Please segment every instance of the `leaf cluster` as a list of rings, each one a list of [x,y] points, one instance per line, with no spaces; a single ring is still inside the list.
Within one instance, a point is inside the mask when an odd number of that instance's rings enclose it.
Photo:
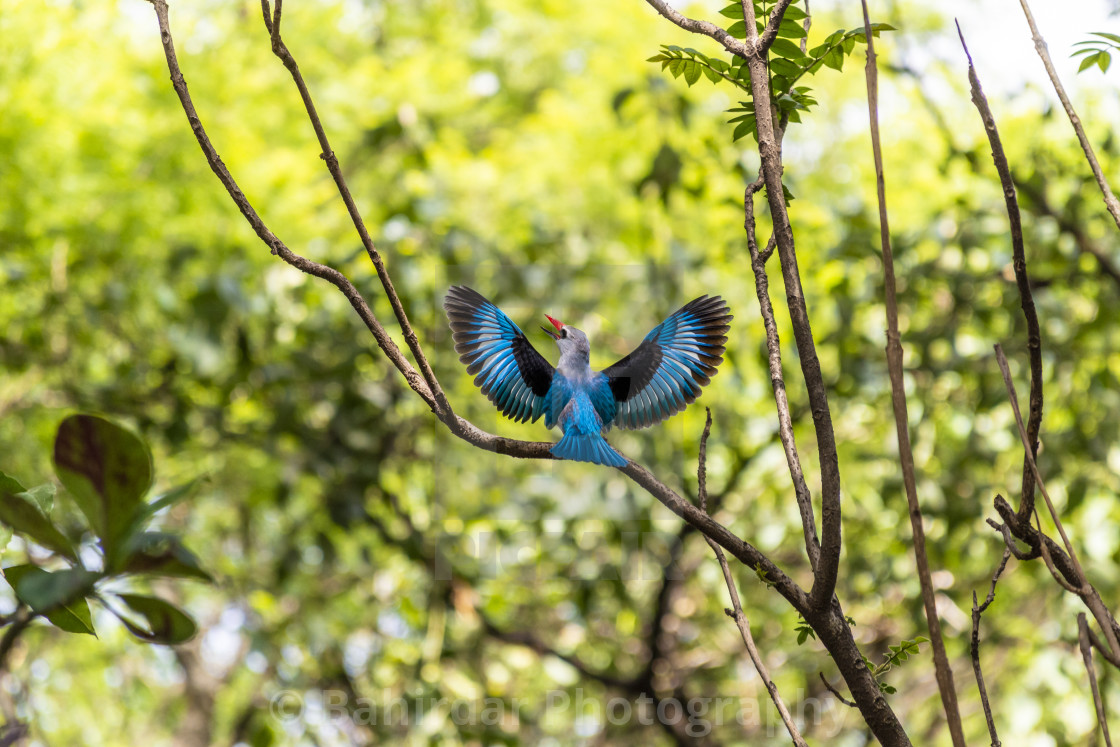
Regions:
[[[49,482],[27,490],[17,479],[0,471],[0,521],[7,533],[5,545],[14,533],[51,551],[68,567],[52,570],[31,563],[7,566],[2,573],[21,603],[66,632],[96,635],[87,599],[100,600],[136,637],[152,643],[175,644],[193,637],[198,627],[189,615],[165,599],[143,594],[102,591],[102,584],[135,576],[180,577],[211,581],[210,575],[201,568],[197,558],[175,535],[147,529],[155,514],[187,496],[195,486],[192,481],[146,503],[143,499],[152,485],[152,462],[147,446],[138,436],[111,421],[92,415],[78,414],[65,418],[58,428],[53,449],[56,475],[85,518],[87,525],[70,532],[51,516],[57,487]],[[75,537],[88,530],[96,539],[93,552],[101,557],[101,570],[90,569]]]
[[[1096,64],[1102,72],[1106,72],[1111,64],[1111,56],[1114,51],[1120,52],[1120,35],[1106,32],[1091,32],[1091,35],[1099,38],[1078,42],[1073,46],[1080,47],[1069,56],[1074,57],[1083,56],[1078,71],[1083,72]]]
[[[850,30],[838,29],[829,34],[821,44],[803,51],[799,42],[808,37],[808,31],[800,22],[809,16],[795,2],[786,9],[769,52],[769,89],[776,115],[785,121],[801,123],[801,112],[807,112],[817,103],[809,86],[796,84],[807,75],[814,75],[826,66],[841,72],[846,58],[854,52],[856,44],[866,44],[866,34],[862,27]],[[683,77],[690,88],[703,76],[716,85],[726,83],[751,94],[749,71],[746,60],[734,57],[729,60],[709,56],[692,48],[683,48],[676,45],[662,45],[660,53],[648,58],[647,62],[658,62],[676,78]],[[734,117],[727,122],[736,125],[732,135],[733,142],[749,134],[757,138],[753,100],[749,99],[728,110]],[[731,35],[741,39],[746,39],[746,27],[741,3],[734,3],[722,9],[719,13],[733,21],[726,29]],[[755,2],[756,24],[759,35],[765,30],[771,3]],[[895,30],[888,23],[873,23],[872,36],[877,37],[881,31]]]

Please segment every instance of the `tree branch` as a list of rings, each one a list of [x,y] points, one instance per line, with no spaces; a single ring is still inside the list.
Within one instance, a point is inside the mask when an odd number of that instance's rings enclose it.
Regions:
[[[1067,95],[1049,55],[1046,42],[1040,34],[1029,6],[1027,0],[1019,0],[1032,33],[1032,39],[1049,77],[1074,129],[1080,144],[1103,196],[1106,208],[1112,216],[1118,228],[1120,228],[1120,202],[1111,190],[1082,125],[1081,121]]]
[[[887,329],[886,353],[900,461],[914,544],[913,548],[933,655],[937,685],[954,747],[964,747],[965,743],[952,669],[944,645],[926,548],[922,513],[916,490],[915,468],[909,433],[907,403],[904,383],[903,352],[899,330],[897,293],[886,201],[885,178],[881,150],[878,114],[878,78],[873,37],[866,0],[861,0],[864,23],[867,59],[865,69],[873,158],[875,167],[883,265]]]
[[[652,7],[661,15],[684,30],[709,37],[719,43],[728,51],[735,55],[745,59],[751,55],[752,50],[740,40],[734,37],[724,29],[710,22],[692,19],[684,16],[665,0],[645,0]]]
[[[968,61],[972,100],[980,114],[991,146],[993,159],[1002,186],[1010,224],[1013,255],[1013,266],[1021,303],[1027,326],[1027,343],[1031,374],[1030,387],[1030,408],[1027,429],[1027,443],[1023,471],[1019,518],[1025,521],[1034,510],[1034,482],[1027,461],[1037,456],[1043,408],[1041,337],[1038,319],[1027,271],[1021,219],[1015,187],[993,114],[986,98],[958,22],[957,30]]]
[[[760,253],[756,238],[756,224],[754,214],[754,195],[762,186],[763,181],[761,176],[746,187],[744,198],[744,227],[746,232],[758,299],[766,336],[770,376],[779,420],[779,434],[794,488],[801,519],[806,550],[812,569],[816,570],[820,555],[820,544],[816,527],[811,495],[804,476],[793,430],[791,414],[785,385],[780,343],[774,312],[769,295],[769,281],[765,265],[766,258]]]
[[[1104,704],[1101,696],[1092,658],[1092,647],[1090,643],[1090,630],[1084,613],[1079,613],[1077,617],[1079,632],[1079,646],[1091,687],[1097,720],[1102,731],[1106,747],[1112,747]]]
[[[808,747],[805,742],[782,699],[759,653],[750,630],[750,623],[743,610],[735,581],[724,553],[710,538],[705,538],[719,562],[732,604],[732,609],[725,609],[725,613],[733,619],[739,630],[745,646],[757,672],[762,680],[796,747]],[[701,510],[707,513],[706,462],[706,448],[711,429],[712,419],[710,408],[706,408],[706,420],[700,443],[698,463],[698,494]]]
[[[1044,484],[1034,459],[1027,448],[1027,457],[1031,471],[1046,504],[1052,519],[1061,537],[1075,574],[1074,579],[1076,583],[1070,584],[1092,613],[1101,627],[1109,646],[1109,652],[1114,658],[1120,656],[1120,644],[1113,626],[1115,621],[1093,586],[1089,582],[1080,563]],[[1001,347],[997,343],[995,350],[998,364],[1006,386],[1021,439],[1026,448],[1028,441],[1009,368]],[[1043,542],[1040,546],[1049,568],[1053,566],[1051,560],[1048,546]],[[1037,534],[1042,535],[1040,528]]]
[[[769,86],[768,67],[764,56],[756,55],[748,58],[762,173],[773,223],[795,341],[812,411],[820,461],[822,488],[822,541],[820,558],[810,596],[815,610],[829,607],[836,585],[841,547],[841,510],[839,465],[826,388],[817,355],[798,267],[794,239],[782,186],[781,146],[774,127]],[[757,48],[758,38],[753,2],[743,0],[742,4],[749,44]]]
[[[324,160],[364,247],[373,264],[391,305],[407,344],[434,398],[439,416],[452,413],[451,407],[421,347],[414,329],[409,321],[400,298],[396,291],[382,259],[369,233],[349,189],[336,156],[332,149],[306,84],[294,58],[281,38],[281,25],[282,0],[276,0],[275,13],[270,19],[269,0],[261,0],[264,21],[271,38],[272,50],[292,76],[300,95],[322,151],[320,157]]]
[[[979,658],[979,626],[982,613],[994,602],[996,585],[1006,566],[1011,554],[1011,549],[1005,546],[1001,561],[992,577],[989,591],[985,601],[982,605],[977,605],[977,594],[973,591],[972,622],[972,633],[970,650],[973,668],[979,691],[989,733],[991,740],[991,747],[1000,747],[1001,743],[998,736],[992,713]]]

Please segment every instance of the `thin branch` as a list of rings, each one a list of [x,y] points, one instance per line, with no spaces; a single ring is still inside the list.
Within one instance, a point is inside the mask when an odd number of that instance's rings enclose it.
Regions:
[[[17,639],[38,615],[28,608],[21,605],[17,610],[13,620],[5,631],[3,636],[0,640],[0,673],[7,672],[7,659]]]
[[[785,385],[780,342],[773,308],[769,295],[769,282],[764,259],[757,246],[754,210],[754,195],[762,186],[762,176],[747,186],[744,197],[744,222],[755,280],[756,291],[764,324],[769,363],[769,370],[779,422],[779,434],[795,491],[795,495],[801,517],[805,546],[811,567],[815,570],[818,564],[820,555],[820,544],[817,532],[811,494],[805,479],[794,435],[789,403]]]
[[[414,329],[409,321],[403,305],[348,187],[337,157],[331,147],[307,86],[294,58],[281,38],[281,18],[282,0],[276,0],[275,13],[270,19],[269,0],[261,0],[263,17],[271,38],[273,52],[282,62],[293,78],[314,130],[321,149],[320,157],[324,160],[364,247],[373,264],[391,305],[407,344],[439,408],[436,414],[449,415],[452,409],[422,349]]]
[[[1026,0],[1019,0],[1032,33],[1032,39],[1049,77],[1074,129],[1080,144],[1103,196],[1106,207],[1120,229],[1120,202],[1111,190],[1082,125],[1081,121],[1067,95],[1049,55],[1046,42],[1040,34],[1029,6]]]
[[[1089,640],[1090,630],[1085,614],[1080,612],[1077,617],[1079,632],[1079,645],[1091,687],[1097,720],[1103,734],[1106,747],[1112,747],[1104,704],[1100,693],[1092,657],[1092,647]]]
[[[410,387],[434,410],[437,405],[429,387],[422,377],[405,358],[358,291],[349,280],[335,269],[316,263],[291,251],[265,224],[237,184],[210,141],[194,106],[178,62],[170,29],[166,0],[151,0],[156,13],[172,83],[190,125],[208,163],[256,234],[270,248],[272,253],[303,272],[326,280],[334,285],[344,294],[374,337],[377,344],[405,378]]]
[[[838,700],[838,701],[847,706],[853,708],[858,708],[857,704],[846,699],[834,686],[829,683],[822,672],[819,672],[819,677],[824,685]]]
[[[739,630],[745,646],[757,672],[764,684],[787,729],[794,744],[798,747],[808,747],[795,724],[770,675],[755,644],[750,628],[750,623],[743,610],[735,581],[724,553],[710,538],[705,537],[720,565],[732,604],[732,609],[725,609],[725,613],[733,619]],[[700,443],[698,463],[698,494],[701,510],[707,513],[706,460],[707,441],[710,435],[712,420],[710,408],[706,408],[706,420]]]
[[[841,509],[839,464],[826,387],[816,351],[798,266],[794,238],[785,201],[782,179],[781,145],[773,122],[767,63],[763,55],[747,59],[750,76],[762,172],[780,260],[793,332],[813,416],[820,464],[822,491],[822,532],[820,561],[817,565],[810,597],[814,608],[822,611],[831,604],[837,580],[841,546]],[[759,42],[753,1],[742,0],[748,44],[757,47]]]
[[[686,31],[706,36],[718,42],[728,51],[735,55],[745,59],[751,56],[752,49],[720,27],[710,22],[687,18],[674,8],[665,0],[646,0],[649,5],[665,18]]]
[[[1089,583],[1041,477],[1034,459],[1027,448],[1027,455],[1030,468],[1049,511],[1051,517],[1061,537],[1070,561],[1072,563],[1077,583],[1071,585],[1093,614],[1103,631],[1113,657],[1120,655],[1120,644],[1113,626],[1114,621],[1110,612],[1105,607],[1094,587]],[[995,348],[997,361],[1007,389],[1021,440],[1026,448],[1028,442],[1008,364],[1001,347],[997,344]],[[1049,568],[1053,566],[1047,544],[1043,542],[1040,546]]]
[[[952,670],[944,645],[926,548],[922,513],[916,490],[915,464],[909,434],[907,404],[904,381],[903,347],[900,339],[896,282],[886,201],[885,178],[881,149],[878,113],[878,78],[874,43],[866,0],[861,0],[863,13],[867,59],[865,69],[872,147],[876,179],[883,265],[887,329],[886,353],[900,461],[914,544],[913,548],[933,654],[937,684],[954,747],[965,747],[963,729]]]
[[[977,594],[973,591],[972,622],[972,633],[970,650],[973,668],[979,691],[988,729],[991,739],[991,747],[1000,747],[1001,743],[998,736],[981,667],[979,655],[979,628],[981,615],[994,602],[996,585],[1005,568],[1012,553],[1009,548],[1005,547],[1002,555],[1002,559],[992,577],[989,591],[985,601],[982,605],[977,605]]]
[[[761,57],[766,54],[777,38],[778,31],[784,15],[792,0],[778,0],[777,4],[771,10],[769,19],[762,33],[759,37],[756,43],[757,55]]]
[[[482,449],[520,458],[553,459],[550,443],[521,441],[497,436],[486,432],[450,411],[442,411],[423,378],[402,355],[349,280],[336,270],[313,262],[292,252],[269,230],[238,186],[213,147],[199,119],[177,61],[168,19],[167,0],[150,0],[155,8],[163,45],[173,84],[196,137],[210,165],[259,237],[283,259],[304,272],[326,279],[342,291],[366,323],[382,348],[405,377],[411,388],[419,394],[452,434]],[[659,480],[641,465],[631,461],[621,471],[683,519],[719,544],[732,555],[766,577],[768,583],[800,611],[808,607],[808,596],[790,577],[763,553],[731,532]]]
[[[1027,429],[1027,443],[1023,471],[1019,517],[1024,520],[1032,514],[1035,498],[1034,483],[1027,461],[1037,456],[1043,408],[1041,337],[1039,324],[1027,271],[1021,219],[1014,182],[993,115],[981,85],[958,22],[958,34],[969,62],[969,77],[973,102],[980,114],[992,149],[993,160],[1001,182],[1009,219],[1013,254],[1013,267],[1021,303],[1027,326],[1027,343],[1031,374],[1030,387],[1030,408]]]

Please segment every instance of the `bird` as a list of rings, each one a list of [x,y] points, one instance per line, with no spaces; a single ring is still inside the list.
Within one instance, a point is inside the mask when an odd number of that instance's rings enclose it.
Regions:
[[[731,320],[728,304],[719,296],[702,296],[690,301],[657,325],[630,354],[599,372],[590,366],[590,343],[584,332],[545,314],[553,329],[540,326],[558,345],[560,356],[555,368],[536,350],[519,327],[492,302],[468,286],[450,286],[444,304],[456,350],[475,383],[501,413],[517,422],[537,421],[543,414],[547,428],[559,426],[564,436],[549,451],[558,458],[621,468],[629,463],[602,435],[612,427],[639,429],[659,423],[693,403],[721,364]]]

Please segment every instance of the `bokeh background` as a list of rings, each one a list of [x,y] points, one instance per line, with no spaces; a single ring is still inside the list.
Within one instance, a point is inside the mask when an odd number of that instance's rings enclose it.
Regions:
[[[138,0],[104,3],[0,0],[0,468],[32,485],[50,478],[49,446],[59,420],[74,410],[101,412],[133,427],[150,442],[161,488],[205,475],[201,490],[159,520],[183,536],[218,582],[176,584],[173,592],[203,628],[194,642],[175,650],[141,645],[96,608],[97,640],[37,625],[22,638],[0,692],[5,716],[31,723],[30,744],[674,744],[689,737],[603,712],[609,698],[636,699],[635,682],[667,697],[707,699],[711,733],[692,736],[727,744],[778,745],[788,741],[723,609],[727,593],[708,547],[649,496],[618,475],[589,465],[525,463],[479,451],[445,433],[383,358],[341,294],[268,255],[203,161],[169,83],[151,6]],[[549,313],[590,332],[596,367],[621,358],[665,315],[698,294],[723,294],[736,314],[725,363],[701,400],[714,414],[708,471],[722,521],[807,580],[796,510],[776,430],[762,328],[742,228],[742,189],[759,167],[751,138],[731,142],[733,93],[704,82],[690,88],[644,60],[668,43],[719,51],[669,25],[642,2],[489,0],[323,1],[285,6],[284,37],[300,63],[359,204],[455,409],[488,431],[535,440],[550,438],[543,426],[505,422],[474,388],[453,353],[440,306],[447,285],[466,282],[495,300],[528,332]],[[1093,254],[1120,265],[1117,237],[1068,123],[1046,82],[1016,2],[991,0],[935,7],[915,2],[872,3],[872,18],[898,28],[880,39],[884,144],[915,454],[941,613],[971,741],[987,739],[967,656],[971,591],[985,592],[1002,544],[985,522],[994,495],[1018,493],[1022,456],[991,346],[1002,342],[1025,393],[1025,331],[1009,266],[1011,248],[1003,202],[951,20],[959,12],[1020,186],[1029,261],[1043,332],[1046,406],[1040,466],[1090,574],[1107,601],[1120,594],[1120,283]],[[840,443],[846,541],[838,593],[869,658],[924,631],[886,380],[881,276],[861,50],[839,72],[826,69],[810,80],[820,104],[785,137],[786,178],[807,296]],[[291,80],[274,56],[253,2],[176,1],[171,16],[183,70],[214,144],[270,227],[295,251],[345,271],[386,322],[392,314],[325,169]],[[983,625],[985,674],[1006,745],[1091,744],[1095,718],[1076,642],[1075,603],[1036,564],[1011,563]],[[758,643],[788,703],[802,711],[811,744],[862,745],[869,739],[860,720],[826,693],[817,673],[838,674],[814,639],[797,644],[797,616],[749,570],[739,569],[740,590]],[[1118,70],[1077,72],[1071,45],[1094,31],[1118,31],[1114,5],[1087,2],[1034,9],[1108,176],[1120,184]],[[691,494],[704,407],[696,406],[654,431],[612,434],[612,444]],[[946,744],[930,657],[924,652],[886,677],[915,744]],[[791,345],[786,348],[787,381],[810,486],[817,469],[811,421]],[[861,22],[858,3],[814,2],[810,44]],[[502,711],[491,723],[421,709],[434,698]],[[1108,706],[1120,712],[1120,679],[1106,666],[1100,677]],[[4,564],[45,557],[15,538],[4,551]],[[696,3],[688,12],[715,19],[719,3]],[[529,335],[552,358],[551,342]]]

